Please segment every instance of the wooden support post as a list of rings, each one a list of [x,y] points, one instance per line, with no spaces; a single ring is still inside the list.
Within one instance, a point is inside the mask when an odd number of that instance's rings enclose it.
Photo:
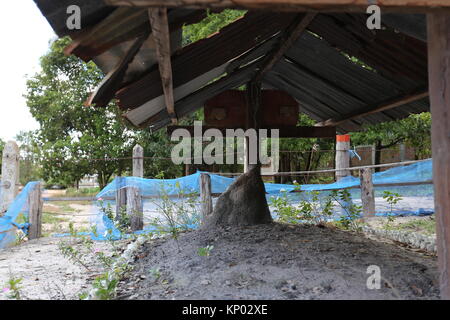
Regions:
[[[122,213],[126,212],[127,200],[127,191],[125,187],[124,178],[122,177],[118,177],[116,181],[116,208],[115,213],[116,213],[115,217],[118,221]]]
[[[9,205],[13,202],[18,193],[19,177],[19,148],[15,141],[9,141],[5,146],[3,151],[2,160],[2,175],[0,187],[1,188],[0,197],[0,216],[4,214],[8,209]]]
[[[143,147],[138,144],[133,148],[133,177],[138,177],[143,178],[144,174],[144,152]]]
[[[29,228],[28,235],[29,240],[36,239],[41,237],[42,223],[42,218],[43,202],[41,188],[41,183],[37,183],[34,187],[30,192],[28,196],[29,220],[29,224],[30,224]]]
[[[130,218],[131,231],[136,231],[143,230],[143,206],[142,197],[139,188],[135,187],[129,187],[126,189],[127,197],[127,214]]]
[[[450,185],[450,73],[450,14],[446,13],[434,13],[428,15],[428,52],[429,74],[429,86],[432,120],[432,140],[434,195],[435,203],[437,243],[437,251],[440,275],[440,287],[442,299],[450,299]]]
[[[373,182],[372,177],[372,168],[365,168],[360,170],[361,193],[361,197],[363,209],[363,218],[373,217],[375,214],[375,198]]]
[[[350,157],[349,153],[350,145],[350,135],[336,135],[336,169],[339,171],[336,171],[336,181],[338,181],[344,177],[349,176],[350,174],[349,170],[338,170],[350,167]]]
[[[202,206],[201,208],[202,218],[205,222],[205,218],[211,214],[213,210],[212,199],[211,183],[211,179],[209,174],[201,174],[200,179],[200,184],[201,202]]]

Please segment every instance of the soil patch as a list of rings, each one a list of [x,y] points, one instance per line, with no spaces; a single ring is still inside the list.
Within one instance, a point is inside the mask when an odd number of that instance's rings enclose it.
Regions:
[[[362,235],[331,228],[308,225],[290,225],[273,223],[243,228],[229,227],[207,230],[198,230],[182,234],[177,244],[173,239],[160,239],[147,242],[139,252],[132,275],[120,283],[119,296],[131,299],[330,299],[439,299],[437,263],[435,256],[408,250],[395,245],[371,240]],[[367,288],[368,273],[367,268],[373,264],[380,268],[382,277],[380,289],[371,290]],[[200,256],[198,250],[209,246],[214,246],[209,256]]]

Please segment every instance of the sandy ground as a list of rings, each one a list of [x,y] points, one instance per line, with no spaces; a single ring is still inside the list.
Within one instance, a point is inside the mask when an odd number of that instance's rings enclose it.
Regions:
[[[21,278],[21,294],[23,299],[40,300],[55,300],[78,299],[78,295],[83,291],[87,291],[92,280],[102,272],[102,268],[93,258],[89,260],[90,271],[82,267],[75,264],[64,257],[60,252],[58,248],[58,243],[62,240],[55,238],[43,238],[31,241],[16,247],[0,250],[0,300],[7,299],[6,294],[2,292],[6,286],[6,282],[13,278]],[[106,251],[108,247],[105,243],[98,243],[96,246]]]
[[[121,284],[120,295],[134,299],[336,299],[438,299],[437,274],[436,258],[404,249],[394,245],[374,241],[361,236],[335,229],[322,228],[314,226],[293,226],[278,224],[232,229],[228,228],[205,232],[199,231],[190,232],[182,235],[179,240],[179,249],[173,239],[159,240],[146,244],[140,253],[132,276]],[[366,285],[368,277],[367,269],[371,265],[380,266],[382,279],[380,290],[369,290]],[[198,249],[208,246],[215,246],[208,257],[198,255]]]

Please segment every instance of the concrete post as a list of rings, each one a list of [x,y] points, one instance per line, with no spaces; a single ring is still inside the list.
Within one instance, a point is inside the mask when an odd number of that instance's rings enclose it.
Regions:
[[[18,193],[19,177],[19,148],[15,141],[9,141],[5,146],[3,151],[2,162],[2,177],[0,187],[1,185],[0,211],[0,215],[3,215],[7,210],[9,206],[14,200]]]
[[[138,144],[133,148],[133,177],[138,177],[143,178],[144,174],[144,152],[143,147]]]
[[[336,169],[339,171],[336,171],[336,181],[338,181],[344,177],[349,176],[351,172],[348,170],[338,170],[341,169],[350,168],[350,157],[349,152],[350,146],[350,135],[336,135]]]

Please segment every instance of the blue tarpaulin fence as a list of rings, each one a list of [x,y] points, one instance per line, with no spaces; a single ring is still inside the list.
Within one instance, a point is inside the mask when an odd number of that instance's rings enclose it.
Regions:
[[[185,193],[200,193],[200,177],[202,172],[198,172],[192,175],[175,179],[148,179],[132,177],[117,177],[96,196],[96,211],[91,223],[95,226],[96,232],[91,234],[92,238],[96,240],[104,240],[108,238],[119,239],[122,235],[113,222],[108,218],[101,206],[109,205],[114,208],[115,202],[110,200],[104,201],[103,198],[114,198],[118,190],[123,188],[134,187],[138,188],[142,197],[153,197],[158,198],[162,194],[172,196],[178,196],[181,190]],[[433,186],[429,184],[422,184],[432,180],[432,161],[430,159],[405,166],[395,167],[385,171],[372,174],[374,185],[383,184],[418,183],[418,185],[409,186],[375,187],[376,197],[380,198],[385,190],[398,193],[404,197],[408,197],[403,207],[399,206],[394,212],[390,212],[383,206],[377,207],[377,215],[384,216],[392,214],[401,215],[415,215],[430,214],[434,212],[433,199]],[[325,194],[331,190],[338,190],[358,187],[361,181],[358,177],[349,176],[331,184],[312,184],[297,186],[289,184],[282,184],[264,183],[269,198],[300,189],[300,193],[291,194],[292,201],[308,200],[308,193],[313,191]],[[29,193],[37,182],[30,182],[23,190],[10,207],[5,216],[0,218],[0,249],[14,241],[17,228],[22,229],[26,232],[27,224],[21,225],[17,224],[17,219],[22,213],[26,219],[28,215],[27,200]],[[213,174],[210,173],[212,193],[219,194],[225,192],[235,179]],[[360,198],[360,190],[354,188],[351,192],[353,200],[357,202]],[[153,230],[151,227],[147,227],[146,231]],[[195,223],[191,223],[190,227],[195,227]],[[422,205],[425,201],[428,205]]]

